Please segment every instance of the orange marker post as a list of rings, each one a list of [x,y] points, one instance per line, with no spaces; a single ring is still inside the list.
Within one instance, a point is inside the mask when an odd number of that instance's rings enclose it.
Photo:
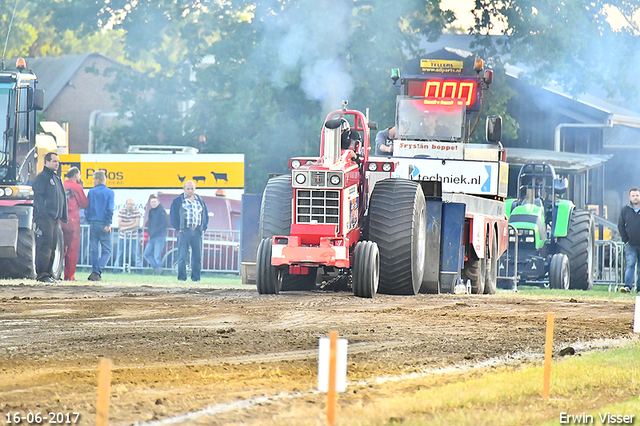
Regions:
[[[329,333],[330,341],[329,371],[329,377],[327,397],[327,424],[330,426],[334,426],[336,398],[336,383],[337,349],[338,333],[334,331]]]
[[[545,358],[543,378],[543,386],[542,397],[545,401],[549,399],[550,391],[550,378],[553,344],[554,322],[554,313],[548,313],[547,316],[546,341],[545,344]]]
[[[107,426],[108,422],[108,415],[110,395],[111,374],[112,362],[110,359],[103,358],[100,363],[98,379],[97,417],[96,426]]]

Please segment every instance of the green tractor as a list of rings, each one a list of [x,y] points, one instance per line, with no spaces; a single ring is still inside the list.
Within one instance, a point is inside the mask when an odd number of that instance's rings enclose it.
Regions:
[[[595,251],[595,219],[589,211],[579,209],[570,201],[561,198],[567,191],[567,180],[558,178],[553,167],[547,163],[527,163],[522,166],[518,178],[518,190],[517,199],[506,199],[506,213],[510,223],[515,229],[509,228],[509,253],[514,253],[516,238],[518,243],[517,259],[518,284],[533,285],[555,289],[573,289],[588,290],[592,289],[595,271],[594,255]],[[514,271],[513,258],[509,259],[505,253],[500,260],[500,269]]]

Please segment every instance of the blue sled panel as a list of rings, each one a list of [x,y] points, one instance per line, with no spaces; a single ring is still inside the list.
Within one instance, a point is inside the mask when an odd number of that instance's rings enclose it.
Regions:
[[[259,219],[261,207],[262,194],[257,195],[251,194],[243,194],[241,208],[241,233],[240,237],[241,262],[251,262],[255,263],[256,259],[257,249],[259,242]]]
[[[420,291],[422,293],[427,293],[436,294],[440,293],[440,264],[442,225],[442,208],[443,204],[441,198],[437,197],[436,198],[426,197],[426,254],[424,275]]]
[[[461,203],[444,203],[442,214],[442,231],[440,281],[441,291],[444,293],[453,293],[455,286],[460,278],[461,270],[463,266],[463,257],[464,251],[463,242],[466,206]]]

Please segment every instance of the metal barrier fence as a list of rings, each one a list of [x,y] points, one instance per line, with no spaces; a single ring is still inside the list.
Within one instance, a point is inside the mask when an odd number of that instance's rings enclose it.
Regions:
[[[625,263],[625,245],[622,241],[600,240],[596,240],[596,251],[594,260],[596,272],[595,273],[594,284],[601,285],[609,285],[609,291],[613,290],[616,291],[618,286],[624,283]]]
[[[512,259],[510,256],[511,238],[510,238],[505,252],[498,262],[499,267],[497,279],[499,281],[510,281],[512,285],[511,291],[517,292],[517,286],[520,278],[518,274],[518,266],[517,262],[512,262],[509,260],[518,258],[518,249],[519,241],[517,228],[513,225],[509,223],[508,227],[509,231],[513,230],[514,240],[514,251]],[[511,232],[509,232],[509,237],[511,237]]]
[[[594,279],[594,285],[609,285],[609,291],[617,291],[619,286],[624,285],[625,263],[625,245],[622,241],[602,240],[595,240],[595,253],[593,261],[595,270]],[[517,283],[519,279],[517,269],[517,263],[513,262],[508,249],[505,253],[506,259],[501,258],[498,280],[505,280],[513,282],[513,289],[517,290]],[[516,246],[514,258],[517,258],[517,246]]]
[[[203,234],[202,255],[202,272],[240,273],[240,231],[234,230],[208,230]],[[153,270],[143,255],[146,242],[144,237],[146,228],[138,228],[138,231],[124,238],[120,238],[118,229],[114,228],[111,234],[111,245],[112,249],[111,256],[105,269],[111,271],[129,272],[134,271]],[[162,255],[162,270],[177,271],[178,252],[177,245],[177,232],[171,228],[167,233],[166,243]],[[82,225],[80,249],[77,267],[91,267],[90,256],[89,231],[89,225]]]

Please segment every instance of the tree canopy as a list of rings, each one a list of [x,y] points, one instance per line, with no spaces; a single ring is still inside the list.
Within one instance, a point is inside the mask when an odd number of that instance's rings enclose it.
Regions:
[[[327,111],[340,108],[342,99],[349,99],[351,108],[370,111],[370,118],[384,127],[393,123],[396,89],[391,86],[388,69],[399,67],[420,54],[420,40],[436,40],[455,19],[452,11],[441,11],[440,0],[400,0],[393,2],[365,0],[95,0],[75,3],[69,0],[20,1],[17,6],[6,56],[44,56],[98,52],[129,65],[129,70],[118,71],[112,89],[120,95],[120,113],[128,122],[96,134],[104,149],[119,150],[130,144],[183,144],[196,146],[205,152],[243,152],[246,157],[246,187],[249,192],[260,191],[270,172],[284,172],[289,157],[317,153],[321,124]],[[475,0],[476,25],[469,31],[477,36],[474,47],[496,71],[495,82],[487,96],[488,113],[504,115],[506,136],[516,138],[517,124],[505,114],[507,102],[514,95],[504,83],[504,64],[518,65],[530,72],[522,75],[534,84],[547,84],[552,80],[576,95],[596,86],[637,105],[637,85],[632,77],[640,62],[639,29],[632,19],[640,4],[630,0],[595,1],[571,0]],[[605,19],[608,5],[617,7],[631,25],[615,31]],[[0,5],[0,34],[6,36],[15,3]],[[485,36],[499,23],[505,24],[505,38]]]

